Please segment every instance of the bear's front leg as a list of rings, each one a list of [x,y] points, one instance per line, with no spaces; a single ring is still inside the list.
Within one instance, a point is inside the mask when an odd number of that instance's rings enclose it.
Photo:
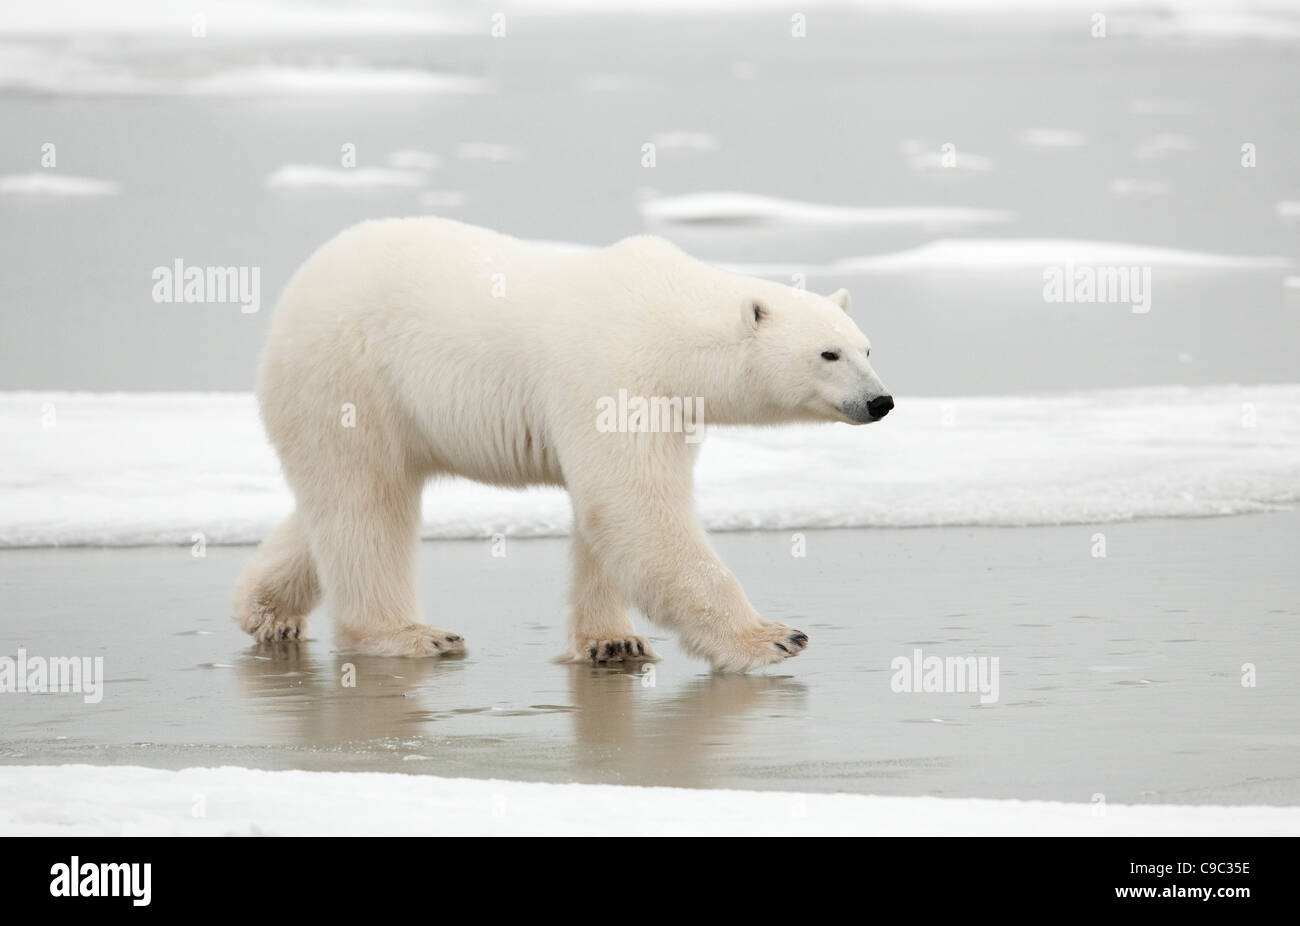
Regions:
[[[628,612],[630,606],[627,600],[600,570],[598,561],[579,528],[576,515],[572,541],[573,572],[568,650],[560,657],[560,661],[571,662],[609,663],[629,661],[655,661],[659,659],[646,639],[638,634]]]
[[[685,556],[665,556],[651,575],[651,581],[663,589],[654,605],[666,618],[665,622],[676,628],[686,649],[709,660],[715,670],[723,672],[743,672],[780,662],[800,654],[808,644],[808,636],[801,631],[778,622],[763,619],[748,601],[737,579],[719,560],[707,544],[687,546],[683,537],[676,545],[678,550],[690,550]]]
[[[717,557],[693,512],[688,477],[635,487],[578,489],[575,507],[579,512],[578,527],[597,560],[600,569],[628,599],[637,604],[652,621],[676,631],[685,649],[710,661],[715,670],[745,672],[798,655],[808,644],[807,634],[783,624],[763,619],[748,601],[737,579]]]

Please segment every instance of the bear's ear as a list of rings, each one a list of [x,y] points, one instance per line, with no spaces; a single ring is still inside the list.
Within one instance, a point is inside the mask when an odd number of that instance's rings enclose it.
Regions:
[[[748,333],[756,330],[764,319],[768,317],[768,309],[757,300],[752,298],[742,301],[742,329]]]
[[[851,300],[849,292],[845,289],[841,288],[831,295],[829,299],[839,305],[846,314],[850,314]]]

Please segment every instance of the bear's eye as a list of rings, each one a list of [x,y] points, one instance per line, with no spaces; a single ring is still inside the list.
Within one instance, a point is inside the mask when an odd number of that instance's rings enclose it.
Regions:
[[[825,351],[821,353],[822,360],[831,361],[837,361],[839,358],[839,353],[834,351]]]

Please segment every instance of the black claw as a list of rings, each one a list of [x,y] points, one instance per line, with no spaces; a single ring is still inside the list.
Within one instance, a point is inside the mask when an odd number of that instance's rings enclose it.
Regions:
[[[797,630],[791,638],[794,643],[806,643],[808,640],[808,636],[804,633]]]
[[[781,643],[778,642],[774,644],[775,646],[788,654],[789,650]]]
[[[437,640],[433,640],[431,641],[435,648],[436,648],[440,649],[441,647]]]
[[[645,649],[644,645],[641,641],[637,641],[637,655],[645,655]]]
[[[597,647],[594,643],[587,648],[587,654],[589,658],[595,661],[597,656]]]
[[[463,638],[458,635],[451,635],[446,638],[449,642],[458,642]]]

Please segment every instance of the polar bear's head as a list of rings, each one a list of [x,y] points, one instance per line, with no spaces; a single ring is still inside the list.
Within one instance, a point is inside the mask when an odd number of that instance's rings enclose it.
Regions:
[[[893,399],[870,364],[871,344],[849,316],[850,294],[842,289],[828,297],[771,283],[761,283],[741,300],[739,326],[747,385],[762,391],[755,398],[774,420],[827,420],[863,424],[881,420],[894,406]]]

